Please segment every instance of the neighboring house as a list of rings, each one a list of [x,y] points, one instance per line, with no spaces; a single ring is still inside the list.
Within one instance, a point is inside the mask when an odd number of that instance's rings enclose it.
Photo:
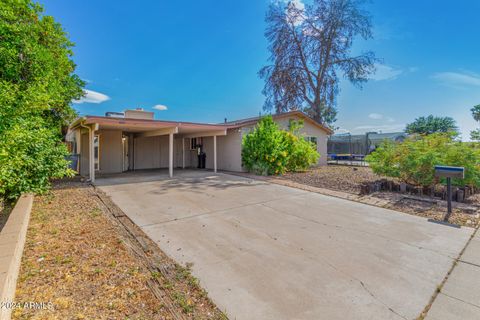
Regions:
[[[154,120],[154,114],[140,109],[127,110],[123,113],[107,113],[108,116],[87,116],[79,118],[70,126],[67,138],[73,145],[73,149],[79,156],[80,175],[88,176],[94,181],[96,172],[101,174],[116,173],[133,170],[161,168],[169,168],[170,176],[173,176],[173,168],[198,168],[198,153],[202,151],[206,155],[205,168],[216,170],[237,171],[244,171],[241,161],[242,137],[255,127],[260,118],[252,118],[219,124],[194,123],[188,122]],[[321,155],[318,165],[327,164],[327,140],[332,131],[328,128],[310,118],[299,110],[285,113],[273,115],[273,119],[284,129],[288,129],[290,120],[304,120],[304,127],[301,132],[306,138],[317,144],[317,150]]]

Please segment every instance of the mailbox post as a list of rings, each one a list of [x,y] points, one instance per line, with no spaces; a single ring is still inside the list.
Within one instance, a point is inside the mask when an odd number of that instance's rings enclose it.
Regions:
[[[447,213],[444,218],[444,221],[447,222],[452,212],[452,207],[451,200],[452,202],[451,182],[451,178],[457,178],[464,179],[464,168],[462,167],[440,166],[438,164],[435,168],[435,177],[442,177],[446,178],[447,182],[447,198],[448,206]]]

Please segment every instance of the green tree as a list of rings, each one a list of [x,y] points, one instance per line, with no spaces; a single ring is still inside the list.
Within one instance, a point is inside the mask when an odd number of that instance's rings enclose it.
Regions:
[[[422,134],[445,133],[452,132],[458,135],[458,128],[454,119],[450,117],[437,117],[432,115],[428,115],[430,116],[416,118],[414,122],[407,124],[405,131],[410,134]]]
[[[73,43],[69,41],[64,30],[51,16],[44,15],[42,7],[29,0],[2,0],[0,4],[0,196],[14,198],[23,192],[42,192],[48,188],[50,179],[64,176],[70,174],[65,157],[67,150],[61,142],[62,136],[62,129],[76,115],[70,105],[71,101],[82,96],[83,81],[74,73],[75,65],[71,59]]]
[[[480,122],[480,105],[477,105],[472,108],[471,109],[472,115],[475,121]],[[476,129],[476,130],[471,131],[471,140],[478,141],[480,141],[480,129]]]
[[[318,161],[319,155],[314,145],[304,139],[299,130],[303,127],[303,123],[294,121],[290,123],[290,131],[281,130],[270,115],[261,119],[253,131],[243,137],[242,146],[242,163],[248,170],[258,174],[267,175],[282,174],[288,171],[293,171],[304,170],[314,164]]]

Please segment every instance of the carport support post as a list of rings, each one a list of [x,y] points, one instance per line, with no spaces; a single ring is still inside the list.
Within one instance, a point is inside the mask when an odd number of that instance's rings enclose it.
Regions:
[[[185,169],[185,138],[182,137],[182,169]]]
[[[169,175],[171,179],[173,176],[173,133],[170,133],[169,136]]]
[[[215,135],[213,136],[214,152],[214,171],[216,174],[217,170],[217,136]]]
[[[89,131],[89,175],[91,183],[95,182],[95,167],[94,160],[95,162],[94,151],[94,134],[95,126],[91,126],[88,131]]]

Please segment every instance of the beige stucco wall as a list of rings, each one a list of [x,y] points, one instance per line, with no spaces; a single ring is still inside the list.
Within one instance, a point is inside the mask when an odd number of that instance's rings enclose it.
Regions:
[[[213,169],[213,162],[214,164],[213,158],[214,154],[213,149],[213,137],[204,137],[203,140],[203,150],[206,154],[206,162],[205,167],[208,169]]]
[[[231,129],[227,131],[227,136],[217,136],[217,163],[218,169],[222,170],[231,171],[242,171],[241,158],[241,149],[242,139],[241,130],[237,129]]]
[[[167,135],[163,136],[158,136],[143,138],[135,138],[134,154],[135,160],[135,169],[169,168],[168,167],[169,143]],[[179,168],[183,166],[182,143],[182,137],[174,137],[174,149],[173,160],[174,166]],[[186,138],[184,143],[185,151],[185,167],[193,167],[197,165],[196,154],[195,150],[191,151],[190,148],[190,140]]]
[[[125,110],[124,113],[125,118],[136,119],[146,119],[153,120],[154,118],[154,112],[150,112],[142,110]]]
[[[80,143],[79,147],[80,155],[80,174],[83,176],[87,176],[89,173],[89,138],[88,131],[87,131],[80,133],[80,140],[79,138]],[[82,132],[79,129],[78,132]]]
[[[118,130],[100,130],[94,134],[99,135],[99,153],[100,157],[99,172],[102,173],[115,173],[122,172],[123,164],[122,134],[122,131]]]
[[[143,169],[164,168],[168,168],[168,161],[169,147],[168,136],[154,136],[152,137],[143,137],[134,139],[134,165],[135,169]]]
[[[99,136],[100,141],[99,146],[99,154],[100,162],[99,173],[117,173],[122,172],[123,161],[122,138],[122,131],[114,130],[101,130],[94,133]],[[78,130],[80,138],[79,150],[80,152],[80,174],[87,177],[89,173],[89,136],[87,130]]]

